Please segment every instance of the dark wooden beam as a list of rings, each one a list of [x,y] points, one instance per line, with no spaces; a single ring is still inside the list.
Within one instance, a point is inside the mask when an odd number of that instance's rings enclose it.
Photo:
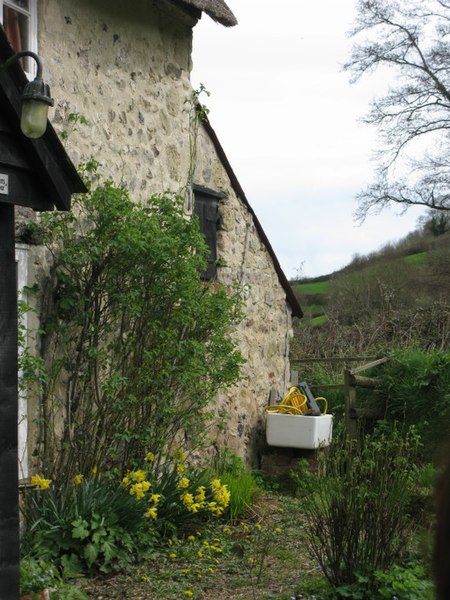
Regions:
[[[19,596],[19,520],[18,497],[18,435],[17,424],[18,420],[17,307],[17,291],[14,234],[14,205],[0,202],[0,596],[1,600],[17,600]]]

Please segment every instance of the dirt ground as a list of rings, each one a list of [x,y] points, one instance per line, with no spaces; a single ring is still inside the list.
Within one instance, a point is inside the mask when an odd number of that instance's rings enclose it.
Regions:
[[[168,544],[155,551],[154,556],[128,573],[83,581],[81,586],[91,600],[123,599],[134,600],[173,600],[190,597],[196,600],[284,600],[312,598],[325,585],[318,566],[308,553],[303,523],[301,501],[273,494],[267,494],[261,497],[255,510],[247,515],[245,519],[233,524],[222,522],[198,531],[187,540],[168,540]]]

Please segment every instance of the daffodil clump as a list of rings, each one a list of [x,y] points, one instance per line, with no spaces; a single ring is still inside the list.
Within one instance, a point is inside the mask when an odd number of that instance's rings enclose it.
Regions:
[[[217,477],[211,478],[208,471],[199,471],[188,464],[183,451],[178,451],[175,456],[164,460],[149,451],[143,458],[142,467],[127,471],[119,480],[112,473],[97,473],[97,469],[89,474],[78,472],[71,476],[68,482],[49,489],[52,482],[37,473],[30,482],[39,492],[36,497],[36,510],[40,512],[38,495],[50,508],[53,497],[57,498],[67,496],[74,502],[84,506],[84,498],[91,498],[94,506],[97,498],[128,507],[126,511],[133,513],[141,525],[136,525],[152,543],[156,539],[177,533],[181,535],[190,533],[211,517],[216,518],[222,516],[230,503],[230,490]],[[82,516],[75,512],[75,516],[68,521],[71,533],[80,541],[80,553],[88,553],[83,559],[86,571],[96,567],[92,566],[100,561],[103,568],[109,569],[112,559],[109,552],[103,553],[96,542],[86,550],[86,546],[94,532],[95,519],[89,512]],[[112,538],[111,547],[122,544],[123,534],[116,534],[111,526],[107,531]],[[199,557],[206,550],[216,553],[220,552],[219,547],[199,550]],[[174,548],[172,561],[178,557]],[[61,503],[62,510],[67,504]],[[43,493],[39,490],[50,490]],[[43,500],[48,496],[48,502]]]
[[[38,474],[35,474],[31,479],[31,485],[39,489],[43,490],[47,490],[50,486],[52,482],[50,479],[46,479],[42,477]]]
[[[171,460],[166,460],[160,470],[155,473],[154,468],[156,457],[154,453],[148,452],[144,458],[145,467],[132,471],[128,471],[122,479],[121,484],[136,500],[146,502],[145,517],[155,522],[160,518],[167,524],[174,527],[186,520],[186,513],[193,515],[222,515],[230,502],[230,493],[227,487],[218,479],[207,480],[204,474],[197,473],[186,462],[186,454],[180,449]]]
[[[210,484],[210,488],[212,495],[212,499],[208,500],[206,487],[203,485],[191,487],[190,480],[184,475],[178,482],[178,488],[182,491],[180,498],[183,504],[188,511],[195,514],[201,511],[206,511],[218,516],[222,515],[224,511],[228,506],[230,501],[230,493],[226,485],[224,485],[217,479],[212,480]]]

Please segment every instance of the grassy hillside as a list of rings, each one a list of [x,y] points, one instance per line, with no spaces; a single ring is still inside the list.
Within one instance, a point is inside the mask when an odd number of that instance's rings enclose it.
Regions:
[[[315,281],[315,280],[304,283],[298,283],[293,285],[294,291],[298,291],[302,295],[307,295],[316,294],[323,295],[327,293],[329,285],[329,279],[323,281]]]
[[[367,303],[366,310],[369,310],[369,302],[376,302],[375,297],[379,296],[378,304],[383,302],[382,295],[390,294],[398,304],[407,304],[418,299],[420,294],[428,302],[435,297],[441,297],[448,292],[448,276],[445,282],[445,267],[450,249],[450,232],[436,237],[419,230],[411,234],[394,246],[389,244],[379,251],[363,257],[358,256],[351,263],[340,270],[325,276],[291,282],[294,291],[305,313],[304,321],[315,326],[323,325],[327,320],[327,315],[331,310],[335,311],[345,307],[338,304],[348,302],[348,298],[354,297],[355,302]],[[359,307],[354,311],[358,314]]]

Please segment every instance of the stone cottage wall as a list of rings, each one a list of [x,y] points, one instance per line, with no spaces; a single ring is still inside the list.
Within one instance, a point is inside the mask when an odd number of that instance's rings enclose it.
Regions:
[[[178,191],[186,185],[190,166],[188,107],[192,94],[190,79],[193,18],[171,5],[150,0],[128,3],[117,0],[40,0],[39,29],[39,51],[55,102],[55,108],[50,118],[58,133],[68,132],[67,151],[76,164],[93,156],[100,161],[102,175],[124,183],[134,197],[143,198],[162,191]],[[289,368],[288,355],[291,332],[291,313],[268,251],[257,234],[252,216],[236,194],[208,136],[201,127],[198,138],[198,151],[194,179],[195,183],[228,194],[219,209],[218,256],[222,265],[218,272],[219,279],[227,285],[237,281],[246,286],[246,317],[236,333],[240,348],[247,362],[244,368],[244,379],[238,388],[218,395],[217,412],[228,410],[231,416],[226,431],[219,436],[221,442],[256,466],[258,449],[262,442],[264,410],[273,388],[281,395],[286,388]],[[38,278],[45,274],[45,264],[40,264],[41,249],[31,250],[31,260]],[[69,124],[70,113],[78,113],[88,120],[88,125]]]
[[[219,217],[217,250],[219,262],[218,279],[226,284],[238,282],[245,287],[245,317],[237,332],[240,349],[247,362],[243,370],[244,378],[239,387],[219,396],[217,410],[225,410],[232,415],[225,432],[220,437],[222,444],[244,457],[253,466],[259,465],[259,452],[265,441],[264,407],[268,404],[271,390],[281,396],[288,386],[289,372],[289,343],[292,336],[292,324],[291,309],[287,304],[284,290],[281,286],[271,258],[256,230],[252,215],[230,187],[228,177],[206,133],[202,131],[200,136],[199,153],[195,173],[199,183],[207,187],[227,191],[228,197],[219,204]]]
[[[76,164],[92,156],[101,161],[103,174],[124,183],[132,194],[144,197],[156,191],[170,190],[176,191],[186,184],[189,154],[187,133],[189,125],[188,105],[191,95],[190,75],[193,19],[174,8],[162,10],[167,4],[146,0],[129,3],[117,0],[41,0],[39,19],[39,51],[45,64],[45,74],[56,102],[52,123],[58,131],[72,131],[67,119],[71,113],[78,113],[87,118],[90,126],[79,126],[68,136],[67,151]]]

